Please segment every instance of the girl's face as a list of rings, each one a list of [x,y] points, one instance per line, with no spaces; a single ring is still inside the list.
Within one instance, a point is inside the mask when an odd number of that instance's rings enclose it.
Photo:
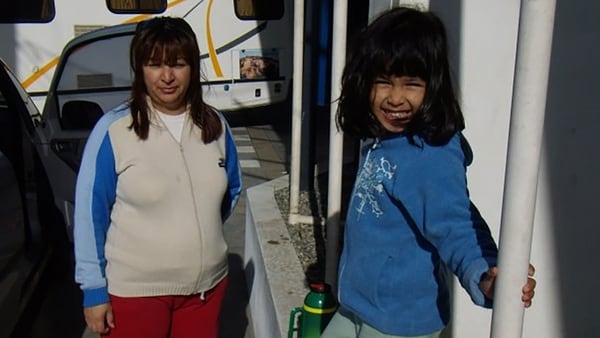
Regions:
[[[148,93],[155,108],[164,113],[173,115],[177,115],[185,111],[187,105],[186,98],[186,94],[190,84],[191,74],[191,67],[184,59],[179,57],[175,64],[167,64],[163,61],[159,62],[151,58],[148,63],[143,66],[144,81]]]
[[[383,128],[390,133],[399,133],[405,131],[408,125],[422,105],[426,91],[426,83],[419,77],[384,75],[376,78],[371,89],[371,108],[372,112]]]

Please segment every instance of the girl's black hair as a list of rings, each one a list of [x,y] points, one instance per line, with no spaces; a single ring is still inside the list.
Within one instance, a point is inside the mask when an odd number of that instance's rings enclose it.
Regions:
[[[150,117],[146,98],[147,90],[144,80],[143,67],[151,61],[159,63],[165,62],[170,65],[175,65],[178,58],[183,58],[191,66],[191,76],[190,83],[186,96],[186,100],[191,106],[190,114],[195,125],[202,129],[202,139],[203,143],[209,143],[217,139],[222,133],[222,126],[219,116],[203,101],[200,77],[200,52],[195,34],[187,22],[183,18],[167,17],[156,17],[151,19],[138,23],[130,48],[130,65],[134,75],[130,101],[131,114],[133,119],[131,126],[140,139],[147,139],[149,131]]]
[[[464,119],[453,89],[448,60],[446,31],[441,20],[431,12],[405,7],[398,7],[385,12],[359,33],[351,47],[342,77],[342,86],[337,115],[338,126],[347,134],[363,138],[372,138],[384,135],[385,131],[371,111],[371,90],[375,79],[380,76],[414,76],[426,81],[426,91],[422,106],[408,125],[405,131],[412,141],[415,135],[422,137],[428,144],[437,145],[446,144],[455,133],[464,129]]]

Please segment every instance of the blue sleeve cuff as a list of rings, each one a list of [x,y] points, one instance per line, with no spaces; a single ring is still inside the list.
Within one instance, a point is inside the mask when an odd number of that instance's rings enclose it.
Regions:
[[[488,271],[491,266],[485,259],[479,259],[474,262],[461,279],[461,283],[469,294],[474,304],[487,308],[491,308],[493,304],[492,300],[487,298],[479,288],[479,284],[481,280],[482,275]]]
[[[89,307],[107,303],[110,301],[107,289],[106,287],[101,287],[103,288],[91,289],[83,290],[83,307]]]

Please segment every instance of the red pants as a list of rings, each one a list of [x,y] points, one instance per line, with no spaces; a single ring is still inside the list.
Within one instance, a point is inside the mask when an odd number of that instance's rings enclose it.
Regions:
[[[126,298],[110,295],[115,324],[115,328],[101,337],[113,338],[217,338],[219,324],[218,319],[228,280],[227,276],[212,289],[204,293],[204,299],[198,294],[183,296],[130,297]]]

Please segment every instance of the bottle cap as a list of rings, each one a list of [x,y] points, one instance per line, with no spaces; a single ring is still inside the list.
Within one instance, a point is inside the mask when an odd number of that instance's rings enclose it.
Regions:
[[[321,282],[315,282],[310,284],[310,290],[314,292],[321,293],[326,293],[330,291],[330,287],[328,284]]]

